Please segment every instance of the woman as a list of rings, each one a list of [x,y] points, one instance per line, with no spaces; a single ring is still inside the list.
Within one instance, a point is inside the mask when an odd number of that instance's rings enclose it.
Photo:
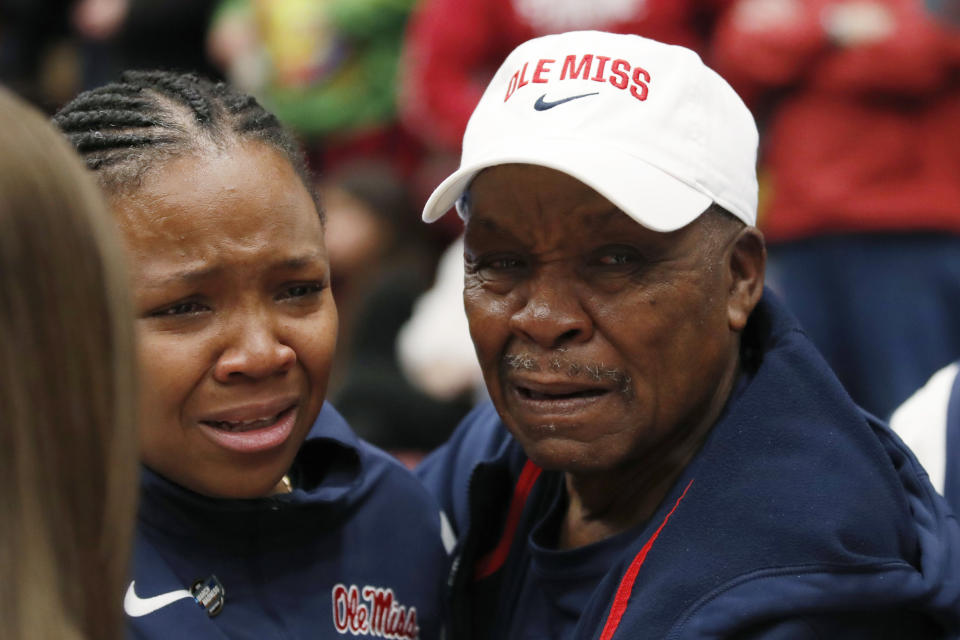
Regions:
[[[197,77],[160,72],[130,72],[115,83],[81,94],[54,116],[104,187],[123,237],[131,273],[141,364],[141,456],[144,466],[133,575],[123,603],[135,637],[313,638],[345,633],[369,637],[432,638],[439,634],[437,618],[446,554],[440,540],[440,512],[418,483],[392,459],[358,439],[324,399],[338,331],[322,222],[300,152],[289,134],[252,98]]]
[[[5,639],[116,639],[121,637],[120,601],[125,583],[135,504],[136,434],[129,426],[135,418],[133,340],[121,255],[102,196],[68,143],[39,113],[5,91],[0,91],[0,392],[0,619]]]

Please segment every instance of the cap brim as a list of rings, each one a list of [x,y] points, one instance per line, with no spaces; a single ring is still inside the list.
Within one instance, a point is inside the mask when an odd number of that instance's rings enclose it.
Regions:
[[[658,232],[669,232],[685,226],[695,219],[712,204],[711,198],[660,169],[635,156],[614,147],[592,144],[587,148],[577,140],[542,140],[526,141],[508,148],[501,145],[492,153],[461,167],[442,182],[435,190],[425,205],[422,218],[426,222],[433,222],[449,211],[479,172],[489,167],[506,164],[531,164],[547,167],[570,175],[598,192],[625,213],[642,225]]]

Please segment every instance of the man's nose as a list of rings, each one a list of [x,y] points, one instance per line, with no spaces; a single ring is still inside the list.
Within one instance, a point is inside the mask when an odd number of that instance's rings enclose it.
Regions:
[[[276,323],[267,313],[248,313],[234,320],[226,330],[226,341],[214,369],[214,377],[220,382],[225,383],[246,380],[257,380],[284,373],[292,368],[296,361],[296,353],[293,348],[283,342],[278,334]]]
[[[524,299],[521,307],[514,312],[510,319],[510,327],[513,332],[545,349],[554,349],[568,344],[587,341],[591,339],[594,327],[592,319],[583,307],[576,292],[571,284],[571,276],[558,273],[541,272],[534,275],[524,286]]]

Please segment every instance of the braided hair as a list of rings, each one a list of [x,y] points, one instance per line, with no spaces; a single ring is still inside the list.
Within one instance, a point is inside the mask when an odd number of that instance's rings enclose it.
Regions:
[[[302,151],[293,136],[254,97],[239,92],[223,82],[214,82],[191,73],[184,74],[165,71],[127,71],[115,82],[82,93],[59,110],[53,117],[53,123],[64,132],[109,195],[137,188],[146,172],[171,158],[207,148],[222,148],[239,141],[258,141],[271,146],[286,157],[316,202],[316,196]]]

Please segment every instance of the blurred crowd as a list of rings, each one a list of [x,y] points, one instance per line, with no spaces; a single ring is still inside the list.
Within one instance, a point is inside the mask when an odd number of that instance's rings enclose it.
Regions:
[[[508,52],[527,38],[581,28],[639,34],[695,49],[735,87],[753,110],[761,127],[761,227],[770,243],[768,285],[785,299],[857,402],[884,418],[941,367],[960,357],[960,18],[960,4],[946,0],[396,0],[4,0],[0,6],[0,81],[49,114],[82,89],[107,82],[129,67],[191,70],[226,80],[255,95],[298,135],[307,150],[327,219],[327,234],[342,329],[331,399],[360,435],[412,462],[439,444],[483,392],[460,301],[462,280],[456,215],[429,226],[419,223],[419,212],[431,189],[456,166],[462,133],[487,81]]]

